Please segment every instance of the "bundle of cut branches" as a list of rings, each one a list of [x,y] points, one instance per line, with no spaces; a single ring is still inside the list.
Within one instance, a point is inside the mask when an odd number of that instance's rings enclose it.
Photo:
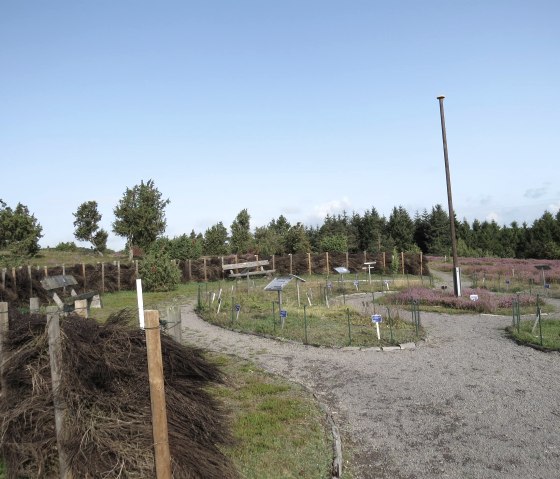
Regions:
[[[72,475],[76,478],[143,478],[155,477],[149,384],[146,352],[145,331],[132,326],[132,313],[123,309],[102,325],[93,320],[71,315],[61,319],[61,350],[63,367],[60,391],[65,406],[64,437],[62,442]],[[2,382],[0,446],[9,478],[32,477],[50,478],[58,476],[58,458],[46,319],[39,315],[21,315],[10,312],[10,329],[3,349],[6,353]],[[220,383],[222,379],[219,369],[204,358],[199,350],[181,345],[163,333],[161,337],[170,448],[174,478],[235,478],[239,475],[220,449],[231,442],[225,414],[220,405],[207,391],[207,386]]]

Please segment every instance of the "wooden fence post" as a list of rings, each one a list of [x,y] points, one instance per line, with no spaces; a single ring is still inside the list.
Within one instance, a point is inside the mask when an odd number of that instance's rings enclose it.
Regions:
[[[328,252],[325,252],[326,258],[326,269],[325,273],[328,275],[330,270],[329,265],[329,256]]]
[[[5,290],[5,281],[7,269],[6,268],[2,268],[1,272],[2,286],[2,290]]]
[[[203,265],[204,279],[205,283],[207,280],[207,270],[206,263],[206,259],[204,256],[203,261]]]
[[[290,252],[289,257],[289,268],[290,274],[293,274],[293,256]]]
[[[12,271],[13,285],[13,290],[17,295],[17,285],[16,272],[16,268],[14,267],[12,267]]]
[[[350,253],[346,252],[346,267],[348,270],[349,266],[349,254]]]
[[[105,291],[105,265],[102,261],[101,266],[101,292],[104,293]]]
[[[48,277],[48,267],[46,264],[44,267],[44,277]]]
[[[27,272],[29,280],[29,292],[30,298],[33,297],[33,291],[32,272],[31,267],[29,264],[27,267]]]
[[[275,256],[273,253],[272,258],[272,269],[275,270]]]
[[[117,288],[119,292],[121,289],[121,272],[120,261],[117,261]]]
[[[4,350],[3,345],[6,339],[9,329],[8,304],[7,302],[0,302],[0,375],[2,379],[2,383],[1,384],[3,396],[6,401],[10,398],[7,397],[7,388],[5,383],[4,374],[4,364],[7,359],[7,352]]]
[[[190,258],[188,261],[188,267],[189,281],[192,281],[192,261]]]
[[[86,268],[85,263],[82,263],[82,268],[83,284],[84,292],[86,289],[87,282],[86,273]]]
[[[401,257],[402,271],[403,276],[405,273],[404,255],[404,252],[401,252]]]
[[[386,267],[386,253],[384,252],[382,253],[383,269],[383,273],[385,273]]]
[[[420,253],[420,275],[422,278],[423,274],[423,256],[421,251]]]
[[[160,337],[159,314],[158,310],[146,310],[144,313],[148,369],[152,417],[152,422],[156,475],[157,479],[171,479],[171,458],[169,449],[167,415],[165,397],[163,367]]]
[[[8,358],[8,351],[4,350],[3,346],[7,336],[9,329],[8,302],[0,302],[0,372],[1,382],[0,386],[2,391],[3,399],[7,405],[11,399],[8,395],[8,389],[4,373],[5,366],[4,365]],[[7,465],[4,465],[4,471],[7,476],[8,474]],[[5,268],[1,271],[5,274]]]
[[[76,314],[82,317],[87,319],[89,316],[88,306],[87,303],[87,299],[83,299],[81,300],[75,300],[74,303],[74,310]]]
[[[29,303],[30,313],[39,313],[40,310],[39,299],[38,297],[30,297]]]
[[[311,257],[311,253],[308,252],[307,254],[308,258],[308,270],[310,277],[312,274],[312,270]]]
[[[65,436],[64,426],[66,413],[66,405],[64,400],[64,396],[60,390],[62,371],[61,342],[60,331],[59,314],[58,307],[50,305],[47,309],[47,324],[52,386],[56,436],[59,461],[59,475],[61,479],[71,479],[72,475],[68,468],[68,459],[63,447],[62,448]]]

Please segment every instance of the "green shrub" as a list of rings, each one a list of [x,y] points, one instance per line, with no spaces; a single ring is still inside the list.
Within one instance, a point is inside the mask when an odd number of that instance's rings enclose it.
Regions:
[[[78,249],[77,245],[73,242],[61,242],[56,245],[54,249],[58,251],[74,252],[78,251]]]
[[[180,272],[177,266],[166,251],[155,249],[151,249],[145,256],[140,268],[140,273],[144,287],[146,291],[152,291],[156,292],[169,291],[177,289],[180,279]]]

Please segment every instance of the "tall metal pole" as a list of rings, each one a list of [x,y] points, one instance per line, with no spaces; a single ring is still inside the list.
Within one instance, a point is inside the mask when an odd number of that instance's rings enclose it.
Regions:
[[[448,205],[450,221],[450,227],[452,251],[453,263],[453,270],[454,292],[455,296],[459,297],[461,294],[460,273],[458,261],[457,250],[455,227],[454,213],[452,199],[451,184],[449,166],[447,144],[444,110],[443,101],[445,97],[443,96],[438,96],[440,111],[443,144],[445,167],[446,179],[447,187]]]

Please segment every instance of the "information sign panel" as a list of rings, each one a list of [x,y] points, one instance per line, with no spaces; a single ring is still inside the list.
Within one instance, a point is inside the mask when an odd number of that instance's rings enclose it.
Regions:
[[[334,269],[337,273],[342,274],[347,274],[351,272],[345,267],[335,267]]]
[[[282,290],[292,279],[291,275],[290,277],[280,277],[276,278],[269,283],[264,289],[266,291],[282,291]]]

